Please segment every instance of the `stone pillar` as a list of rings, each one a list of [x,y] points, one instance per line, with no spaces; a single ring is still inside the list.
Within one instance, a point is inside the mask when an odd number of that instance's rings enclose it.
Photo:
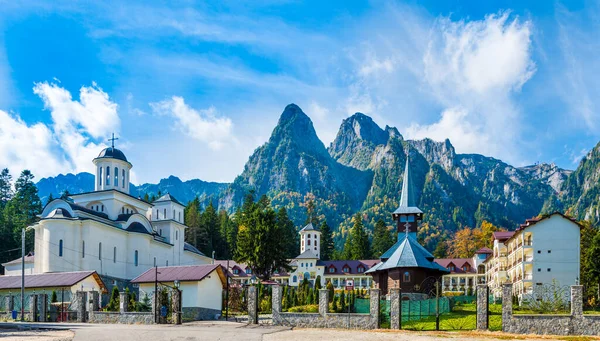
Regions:
[[[488,330],[488,322],[489,300],[488,289],[487,285],[483,284],[477,284],[476,291],[477,305],[476,326],[477,330]]]
[[[38,295],[39,313],[39,322],[46,322],[48,321],[47,317],[48,313],[47,308],[48,307],[47,303],[48,299],[47,294],[43,293],[45,294],[40,294]]]
[[[281,316],[280,315],[280,314],[282,310],[282,299],[283,289],[280,285],[276,285],[272,287],[272,313],[273,325],[279,325]]]
[[[390,328],[398,330],[401,328],[401,288],[393,288],[389,290],[390,292]]]
[[[506,283],[502,285],[502,331],[507,332],[509,331],[510,322],[512,318],[513,313],[512,290],[512,283]]]
[[[319,289],[319,314],[324,317],[327,316],[328,311],[329,299],[329,290],[325,288],[326,289]]]
[[[5,296],[5,307],[7,312],[11,313],[14,309],[14,296],[12,295],[8,295],[10,296]]]
[[[89,310],[91,312],[95,312],[100,310],[100,297],[99,292],[95,291],[91,291],[90,293],[90,297],[89,302],[90,303]]]
[[[119,293],[120,305],[120,313],[124,313],[128,312],[128,304],[129,298],[126,292],[121,292]]]
[[[248,311],[249,323],[252,324],[258,324],[258,291],[256,287],[254,286],[249,286],[248,289],[248,302],[247,307],[248,305]]]
[[[83,291],[78,291],[76,292],[77,302],[77,322],[78,322],[82,323],[87,321],[86,316],[87,296],[87,292]]]
[[[181,303],[182,303],[181,299],[182,295],[181,290],[177,289],[176,289],[172,291],[172,323],[178,325],[182,324],[182,310]]]
[[[378,329],[379,327],[380,300],[380,289],[370,289],[370,306],[371,324],[370,328],[373,329]]]
[[[576,317],[583,317],[583,286],[579,285],[574,285],[572,286],[571,287],[571,316]]]
[[[29,307],[30,315],[30,319],[32,322],[36,322],[38,321],[37,316],[38,316],[37,295],[35,294],[31,294],[30,297],[30,303],[29,301],[30,309]]]

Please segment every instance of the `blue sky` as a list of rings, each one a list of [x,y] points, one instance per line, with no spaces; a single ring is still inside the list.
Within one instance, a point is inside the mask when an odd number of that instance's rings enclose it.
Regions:
[[[554,162],[563,168],[574,169],[583,155],[600,141],[598,102],[600,98],[600,3],[592,1],[308,1],[106,2],[29,1],[22,4],[0,0],[0,139],[0,167],[9,167],[14,174],[27,167],[40,177],[70,172],[91,171],[91,161],[113,131],[121,138],[117,143],[134,165],[135,182],[154,182],[169,175],[215,181],[231,181],[239,174],[252,151],[267,140],[284,106],[295,102],[312,118],[320,138],[328,145],[333,139],[342,120],[358,110],[371,116],[381,126],[395,126],[407,138],[450,139],[458,153],[482,153],[521,167],[535,162]]]

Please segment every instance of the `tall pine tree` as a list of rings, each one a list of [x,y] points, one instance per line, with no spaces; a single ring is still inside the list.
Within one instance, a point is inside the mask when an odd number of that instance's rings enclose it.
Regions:
[[[351,259],[357,260],[366,259],[370,258],[371,255],[370,250],[370,246],[368,236],[364,227],[361,213],[357,213],[353,218],[354,224],[351,230],[351,240],[350,251]]]
[[[394,242],[391,233],[388,229],[383,220],[379,219],[375,225],[373,236],[372,249],[372,253],[374,257],[378,258],[386,251],[393,246]]]
[[[333,256],[334,250],[334,243],[331,229],[328,225],[324,220],[320,227],[321,234],[320,255],[321,260],[331,260]]]
[[[298,255],[299,251],[299,236],[293,223],[289,217],[285,208],[286,207],[281,207],[277,213],[277,221],[278,227],[284,235],[284,239],[279,242],[286,244],[285,251],[286,258],[293,258]]]
[[[12,229],[12,233],[14,245],[19,245],[21,237],[21,229],[27,227],[34,223],[37,219],[37,215],[41,213],[42,208],[42,204],[38,194],[38,190],[33,181],[34,175],[28,170],[24,170],[15,183],[15,194],[6,205],[4,212],[4,219],[8,229]],[[33,232],[26,235],[26,251],[33,251],[34,239]]]

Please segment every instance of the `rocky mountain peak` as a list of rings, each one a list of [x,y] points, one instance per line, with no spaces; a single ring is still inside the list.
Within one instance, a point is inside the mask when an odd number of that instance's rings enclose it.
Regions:
[[[305,150],[312,149],[316,149],[321,152],[326,150],[323,143],[319,140],[311,120],[302,110],[300,107],[295,104],[288,104],[285,108],[281,115],[277,125],[273,131],[269,143],[275,144],[279,144],[283,141],[293,143]]]

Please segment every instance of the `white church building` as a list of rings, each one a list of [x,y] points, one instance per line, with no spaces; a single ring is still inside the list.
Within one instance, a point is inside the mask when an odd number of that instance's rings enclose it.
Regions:
[[[168,194],[151,203],[146,202],[129,194],[131,164],[120,150],[116,149],[114,145],[103,150],[93,161],[96,168],[95,191],[86,193],[70,195],[68,199],[56,199],[46,205],[40,217],[40,221],[33,226],[35,233],[35,252],[33,264],[33,273],[67,272],[95,270],[100,276],[128,281],[140,275],[154,266],[172,266],[209,264],[212,260],[185,241],[184,206]]]

